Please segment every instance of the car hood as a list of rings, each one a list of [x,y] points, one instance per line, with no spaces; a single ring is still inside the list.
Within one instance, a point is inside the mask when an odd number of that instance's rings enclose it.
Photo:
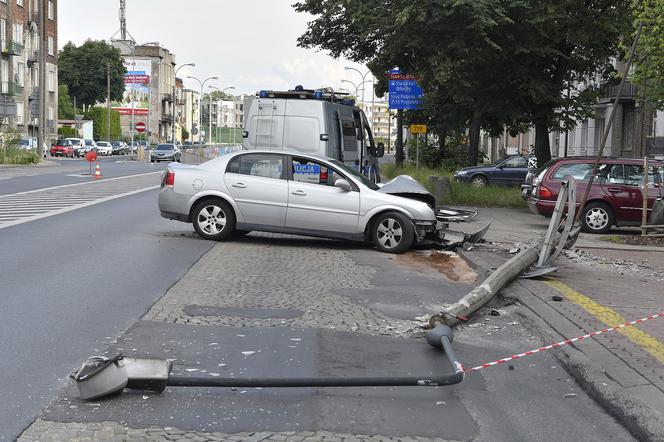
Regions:
[[[427,189],[410,176],[406,175],[401,175],[394,178],[383,185],[376,191],[382,193],[395,195],[424,202],[429,205],[434,210],[436,206],[436,199]]]

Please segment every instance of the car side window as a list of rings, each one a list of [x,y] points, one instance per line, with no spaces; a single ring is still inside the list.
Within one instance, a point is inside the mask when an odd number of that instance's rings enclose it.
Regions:
[[[343,177],[333,169],[325,165],[307,159],[294,157],[292,161],[293,173],[293,181],[314,184],[318,184],[330,186],[334,186],[334,182],[338,179]]]
[[[230,161],[225,172],[254,176],[278,179],[283,179],[283,156],[274,154],[247,154],[237,156]]]
[[[593,164],[589,163],[570,163],[566,164],[562,164],[553,174],[552,179],[557,180],[563,180],[567,176],[572,176],[577,180],[584,181],[588,181],[593,169]]]
[[[623,171],[623,164],[615,164],[608,167],[606,174],[606,182],[609,184],[625,184],[625,181]]]
[[[527,157],[518,156],[517,157],[513,157],[507,160],[503,163],[503,167],[508,168],[526,168],[527,164]]]

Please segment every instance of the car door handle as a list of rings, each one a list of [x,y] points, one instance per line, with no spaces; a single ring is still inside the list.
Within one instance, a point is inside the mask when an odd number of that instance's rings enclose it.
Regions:
[[[620,193],[622,189],[613,187],[608,187],[608,191],[612,193]]]
[[[232,184],[233,187],[240,188],[244,188],[248,187],[243,183],[240,182]]]
[[[294,195],[303,196],[307,195],[305,194],[307,193],[302,190],[298,190],[291,192]]]

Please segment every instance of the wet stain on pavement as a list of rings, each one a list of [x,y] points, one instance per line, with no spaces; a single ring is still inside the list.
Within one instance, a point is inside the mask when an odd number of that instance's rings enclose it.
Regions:
[[[431,270],[436,270],[450,280],[455,282],[472,283],[476,281],[477,275],[473,269],[459,256],[453,253],[433,250],[435,251],[412,251],[398,256],[397,260],[401,263],[410,267],[421,273]]]

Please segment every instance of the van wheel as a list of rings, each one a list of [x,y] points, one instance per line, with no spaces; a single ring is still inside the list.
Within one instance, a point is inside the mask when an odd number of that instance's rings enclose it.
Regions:
[[[192,220],[195,231],[204,239],[219,241],[227,238],[232,234],[235,229],[236,220],[233,210],[226,202],[216,199],[207,199],[196,204],[192,213]]]
[[[612,211],[606,204],[599,202],[591,202],[585,206],[582,216],[582,228],[584,232],[600,234],[607,233],[614,224],[614,216]]]
[[[404,252],[410,248],[414,240],[414,228],[410,220],[400,213],[392,212],[388,212],[379,216],[373,224],[371,233],[373,241],[379,251],[398,254]]]

